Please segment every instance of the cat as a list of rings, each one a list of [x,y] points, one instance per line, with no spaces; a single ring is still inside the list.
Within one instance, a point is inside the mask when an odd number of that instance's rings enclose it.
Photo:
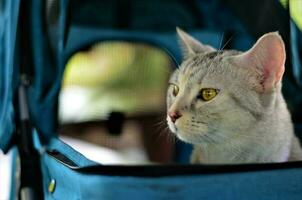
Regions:
[[[298,140],[294,133],[290,114],[281,92],[281,82],[285,67],[285,49],[283,41],[278,32],[268,33],[259,38],[252,48],[245,52],[233,50],[217,50],[210,46],[201,43],[181,29],[177,28],[177,33],[181,44],[184,60],[179,68],[171,76],[167,93],[167,121],[169,129],[181,140],[193,145],[193,150],[190,163],[216,164],[255,163],[280,162],[302,160],[302,151]]]

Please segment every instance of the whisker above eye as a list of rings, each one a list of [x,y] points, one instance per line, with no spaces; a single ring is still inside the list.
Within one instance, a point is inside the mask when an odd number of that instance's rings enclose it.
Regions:
[[[220,50],[222,51],[233,38],[234,36],[234,34],[230,37],[229,38],[224,45]]]
[[[221,50],[222,45],[224,38],[224,33],[222,33],[219,46],[218,50]]]

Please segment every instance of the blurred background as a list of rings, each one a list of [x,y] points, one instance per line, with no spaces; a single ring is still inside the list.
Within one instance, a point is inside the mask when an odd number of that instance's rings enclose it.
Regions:
[[[146,44],[133,42],[115,41],[109,41],[95,44],[89,48],[78,52],[71,56],[66,65],[62,86],[59,98],[59,117],[60,127],[59,131],[63,140],[72,145],[74,145],[69,138],[74,138],[113,150],[121,155],[123,163],[130,163],[135,164],[140,163],[140,164],[152,161],[157,162],[168,162],[173,160],[173,137],[170,136],[165,124],[165,108],[167,83],[172,70],[176,67],[174,62],[166,52],[156,47]],[[116,163],[114,160],[101,156],[101,160],[97,160],[99,156],[93,155],[88,158],[104,163]]]

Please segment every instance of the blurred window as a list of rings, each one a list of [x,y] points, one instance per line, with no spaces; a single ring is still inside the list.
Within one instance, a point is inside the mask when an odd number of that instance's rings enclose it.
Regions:
[[[121,152],[129,151],[133,153],[135,149],[145,154],[146,160],[156,161],[170,161],[172,158],[172,144],[168,144],[167,133],[161,133],[165,126],[166,89],[168,80],[172,69],[174,68],[174,64],[168,54],[162,50],[146,44],[138,43],[111,41],[94,44],[90,49],[75,53],[67,62],[61,90],[59,97],[59,109],[60,133],[65,136],[79,139]],[[136,152],[133,155],[143,158],[142,154]]]

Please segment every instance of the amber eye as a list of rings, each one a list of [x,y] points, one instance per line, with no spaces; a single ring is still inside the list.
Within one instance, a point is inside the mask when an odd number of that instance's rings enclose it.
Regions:
[[[179,93],[179,87],[175,84],[170,84],[170,87],[172,87],[172,93],[174,97],[178,95],[177,94]]]
[[[199,99],[201,99],[205,101],[209,101],[211,100],[218,94],[219,90],[218,89],[208,88],[204,88],[206,89],[202,89],[197,97]]]

